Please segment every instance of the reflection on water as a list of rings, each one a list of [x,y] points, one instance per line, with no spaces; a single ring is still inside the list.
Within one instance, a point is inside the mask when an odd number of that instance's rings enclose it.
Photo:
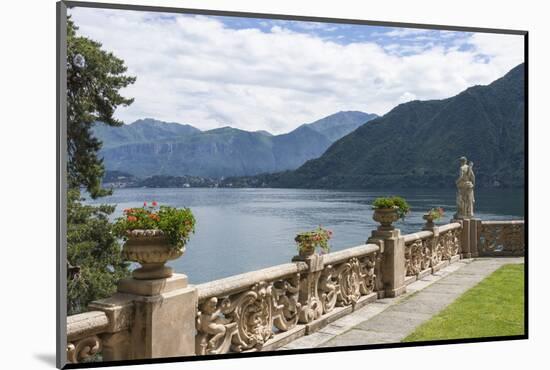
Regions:
[[[117,204],[115,217],[121,216],[123,208],[139,207],[146,201],[155,200],[161,204],[179,207],[191,207],[197,221],[196,231],[189,242],[184,256],[170,264],[178,272],[187,274],[192,283],[199,283],[290,261],[296,250],[293,239],[296,233],[321,225],[332,230],[331,250],[335,251],[364,243],[377,224],[372,219],[371,203],[377,196],[400,195],[407,199],[413,210],[405,220],[396,224],[404,234],[420,230],[423,224],[422,214],[432,207],[442,207],[446,210],[445,218],[438,223],[447,223],[455,212],[455,192],[451,189],[435,190],[349,191],[287,189],[116,189],[113,195],[92,202]],[[475,214],[482,219],[522,219],[524,214],[524,191],[516,189],[484,189],[476,191]]]

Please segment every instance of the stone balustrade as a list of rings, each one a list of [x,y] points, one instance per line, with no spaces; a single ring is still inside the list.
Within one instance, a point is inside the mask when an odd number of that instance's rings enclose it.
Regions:
[[[524,256],[525,249],[524,220],[516,221],[481,221],[480,224],[478,248],[478,252],[480,256]]]
[[[187,276],[175,273],[171,278],[150,280],[123,279],[118,283],[118,292],[111,297],[90,303],[88,312],[67,317],[67,362],[78,363],[101,353],[103,361],[218,354],[234,352],[263,351],[276,349],[302,336],[312,333],[333,321],[379,298],[397,296],[405,292],[409,283],[462,258],[490,255],[515,256],[524,254],[524,221],[483,221],[475,219],[462,219],[440,226],[428,223],[421,232],[404,235],[391,226],[374,230],[366,244],[322,255],[297,256],[289,263],[241,274],[194,286],[187,284]]]
[[[354,307],[360,299],[373,293],[375,276],[374,271],[376,253],[379,249],[378,245],[368,244],[337,252],[303,258],[295,257],[294,262],[197,285],[199,301],[196,325],[197,330],[195,352],[200,355],[273,349],[298,337],[309,333],[329,322],[329,318],[322,320],[324,316],[328,316],[338,307]]]
[[[461,246],[462,222],[454,222],[439,227],[433,226],[427,229],[417,233],[409,234],[403,236],[405,245],[405,284],[407,285],[448,265],[460,259]]]
[[[104,312],[98,311],[92,311],[70,316],[67,319],[67,346],[66,350],[67,360],[72,363],[81,362],[99,353],[102,347],[102,340],[99,336],[105,332],[109,325],[109,321],[107,316]]]

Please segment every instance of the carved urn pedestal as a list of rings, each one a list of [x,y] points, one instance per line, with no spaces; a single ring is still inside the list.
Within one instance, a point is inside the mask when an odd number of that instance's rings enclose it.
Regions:
[[[427,222],[426,223],[423,228],[425,230],[430,230],[434,228],[435,226],[434,220],[435,220],[434,216],[432,214],[428,213],[423,215],[423,219]]]
[[[377,277],[377,284],[376,289],[379,298],[390,297],[396,297],[406,292],[406,287],[404,283],[405,273],[405,246],[404,239],[399,230],[394,227],[393,223],[399,219],[398,206],[391,208],[378,208],[374,210],[373,219],[381,225],[378,228],[372,231],[371,236],[367,242],[376,244],[380,246],[380,252],[377,260],[375,273]]]
[[[315,253],[315,244],[313,243],[309,243],[311,244],[304,244],[300,247],[299,252],[299,257],[303,259],[304,260],[314,255]]]
[[[167,261],[176,259],[183,255],[185,247],[180,249],[173,246],[164,235],[161,230],[133,230],[128,232],[128,239],[124,245],[122,252],[123,258],[130,261],[138,262],[141,267],[133,271],[132,275],[134,279],[144,280],[149,279],[160,279],[172,277],[173,269],[165,265]]]
[[[141,267],[133,271],[132,277],[120,280],[117,285],[117,296],[128,301],[132,311],[127,330],[117,333],[117,338],[112,340],[111,350],[114,354],[109,358],[126,359],[145,359],[195,355],[195,318],[198,301],[198,290],[188,283],[187,275],[174,273],[171,267],[165,266],[166,262],[180,257],[184,252],[184,248],[177,248],[169,242],[161,230],[133,230],[128,233],[128,238],[121,253],[125,259],[140,263]],[[117,308],[104,299],[103,310],[116,312]],[[128,348],[124,353],[120,352],[123,347]]]
[[[378,227],[378,231],[390,231],[395,229],[393,223],[399,220],[398,210],[397,206],[392,208],[377,208],[374,210],[373,219],[382,225]]]

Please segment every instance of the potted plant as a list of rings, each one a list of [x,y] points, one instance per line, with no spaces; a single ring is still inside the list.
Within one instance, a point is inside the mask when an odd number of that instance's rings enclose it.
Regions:
[[[328,240],[332,237],[332,231],[319,227],[316,229],[311,231],[301,232],[296,235],[295,240],[300,257],[308,257],[314,254],[317,247],[321,248],[323,252],[328,253],[330,249],[328,244]]]
[[[441,207],[436,207],[438,208],[433,208],[429,210],[426,214],[423,215],[423,219],[427,221],[426,226],[427,227],[433,227],[434,225],[434,221],[438,220],[439,219],[444,216],[444,209]]]
[[[375,199],[372,205],[374,210],[373,219],[381,224],[380,230],[392,230],[393,228],[392,223],[400,219],[403,219],[410,210],[410,206],[403,197],[393,196],[391,197],[380,197]]]
[[[194,233],[195,220],[190,208],[183,208],[179,209],[166,206],[157,207],[157,203],[153,202],[149,207],[145,202],[142,208],[130,208],[124,210],[124,215],[116,220],[114,227],[114,232],[125,240],[122,252],[123,258],[140,263],[141,267],[133,271],[133,278],[138,279],[157,279],[171,277],[173,272],[171,268],[165,265],[166,261],[179,258],[184,252],[191,233]]]

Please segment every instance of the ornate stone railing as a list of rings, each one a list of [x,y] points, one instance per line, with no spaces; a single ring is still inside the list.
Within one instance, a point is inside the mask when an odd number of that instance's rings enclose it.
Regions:
[[[67,317],[67,361],[75,363],[96,358],[110,361],[273,350],[316,330],[364,305],[383,297],[395,297],[405,293],[408,284],[459,259],[488,255],[520,255],[524,253],[524,221],[483,221],[475,219],[465,219],[440,226],[427,223],[423,231],[403,236],[395,227],[382,226],[372,232],[367,244],[323,255],[314,254],[308,257],[295,257],[292,262],[197,285],[189,285],[185,274],[177,274],[165,279],[143,280],[128,278],[118,282],[118,292],[109,298],[92,302],[89,306],[90,312]]]
[[[459,223],[449,223],[451,224],[444,225],[438,228],[439,234],[437,238],[436,254],[441,256],[441,260],[446,261],[451,261],[454,259],[458,259],[461,251],[461,235],[462,225]]]
[[[199,303],[197,312],[195,353],[199,355],[272,349],[282,345],[283,338],[289,338],[284,334],[292,331],[292,339],[312,331],[313,326],[309,325],[329,315],[338,307],[354,307],[360,299],[373,293],[375,282],[374,270],[376,253],[380,248],[372,243],[321,256],[315,255],[290,263],[202,284],[197,286]]]
[[[525,252],[525,246],[524,223],[523,219],[516,221],[481,221],[481,226],[479,231],[478,252],[480,256],[523,256]]]
[[[87,359],[99,353],[102,348],[102,342],[100,335],[105,332],[109,325],[109,321],[107,316],[104,312],[98,311],[92,311],[67,317],[67,346],[66,350],[67,360],[72,363],[77,363]]]
[[[93,356],[101,355],[111,360],[118,360],[127,359],[132,350],[129,341],[129,329],[134,319],[135,310],[133,297],[127,294],[116,293],[107,299],[92,302],[89,306],[90,311],[67,317],[67,346],[66,350],[67,362],[72,363],[78,363],[88,360],[94,360]]]
[[[412,234],[403,235],[405,246],[405,269],[406,283],[410,283],[417,279],[421,278],[436,271],[445,265],[455,261],[460,258],[461,246],[461,236],[462,224],[457,222],[433,228]]]

